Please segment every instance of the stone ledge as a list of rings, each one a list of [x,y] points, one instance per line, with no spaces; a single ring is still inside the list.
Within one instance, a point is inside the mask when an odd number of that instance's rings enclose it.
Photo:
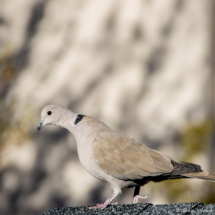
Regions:
[[[104,210],[98,209],[89,210],[88,207],[84,206],[80,207],[68,207],[56,208],[45,213],[42,215],[79,215],[83,214],[92,215],[147,215],[171,215],[175,214],[179,215],[184,214],[182,215],[193,214],[215,214],[215,204],[192,203],[178,203],[170,204],[158,205],[154,205],[150,203],[143,203],[145,204],[139,203],[141,204],[113,205],[109,206],[105,209]]]

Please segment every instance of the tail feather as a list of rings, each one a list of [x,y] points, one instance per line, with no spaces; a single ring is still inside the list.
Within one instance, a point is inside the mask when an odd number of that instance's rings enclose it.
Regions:
[[[204,179],[204,180],[215,181],[215,175],[213,174],[211,174],[205,171],[201,171],[203,172],[197,172],[182,174],[181,175],[191,178]]]
[[[200,168],[202,167],[196,164],[190,163],[179,161],[175,161],[171,159],[171,162],[174,168],[172,174],[180,174],[187,173],[200,172],[204,171]]]
[[[200,166],[196,164],[184,162],[179,161],[175,161],[171,159],[171,162],[174,168],[171,174],[172,175],[177,175],[178,178],[184,177],[193,178],[202,179],[211,181],[215,181],[215,175],[202,170]]]

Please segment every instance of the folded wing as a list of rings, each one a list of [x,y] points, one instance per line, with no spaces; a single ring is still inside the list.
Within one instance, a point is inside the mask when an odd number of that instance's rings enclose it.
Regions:
[[[119,133],[110,129],[103,129],[98,131],[92,144],[95,160],[101,169],[107,173],[119,179],[124,180],[134,180],[141,179],[147,176],[155,176],[164,174],[172,172],[174,168],[169,157],[157,151],[151,149],[147,147],[143,144],[125,135]]]

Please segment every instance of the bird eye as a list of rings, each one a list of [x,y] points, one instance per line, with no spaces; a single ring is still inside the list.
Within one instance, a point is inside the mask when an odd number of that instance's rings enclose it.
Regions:
[[[52,114],[52,111],[48,111],[47,114],[50,115]]]

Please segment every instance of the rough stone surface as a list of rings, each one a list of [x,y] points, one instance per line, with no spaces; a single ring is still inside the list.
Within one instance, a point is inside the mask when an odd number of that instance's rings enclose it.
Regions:
[[[68,207],[56,208],[45,213],[42,215],[78,215],[82,214],[93,215],[131,215],[129,214],[136,215],[168,215],[185,214],[183,215],[192,214],[215,214],[215,204],[206,204],[195,202],[197,203],[178,203],[170,204],[158,205],[154,205],[149,203],[141,204],[137,204],[113,205],[109,206],[105,209],[104,210],[98,209],[89,210],[87,206],[79,207]]]

